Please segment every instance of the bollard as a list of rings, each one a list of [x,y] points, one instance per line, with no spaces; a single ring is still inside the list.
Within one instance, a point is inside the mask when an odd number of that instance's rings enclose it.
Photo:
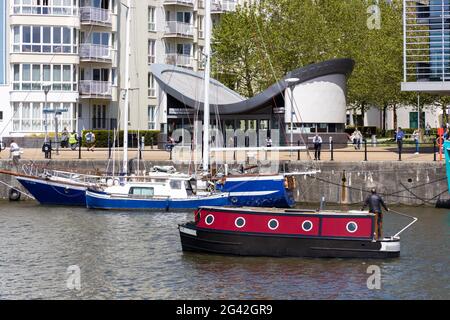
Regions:
[[[402,143],[404,142],[400,141],[396,143],[398,144],[399,160],[397,161],[402,161],[402,151],[403,147]]]
[[[367,144],[367,139],[364,139],[365,157],[364,161],[368,161],[368,157]]]
[[[81,154],[82,142],[82,138],[80,137],[78,138],[79,150],[79,157],[80,161],[82,159]]]
[[[330,146],[331,148],[330,152],[331,150],[331,159],[329,160],[334,161],[334,142],[331,138]]]
[[[433,161],[436,162],[437,160],[436,153],[437,155],[436,146],[436,140],[433,140]]]
[[[298,149],[297,159],[299,162],[300,158],[300,149]],[[300,147],[300,140],[298,140],[298,147]]]

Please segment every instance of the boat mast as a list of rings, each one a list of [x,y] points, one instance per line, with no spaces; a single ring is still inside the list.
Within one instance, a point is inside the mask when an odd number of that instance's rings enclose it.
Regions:
[[[211,47],[210,49],[211,41],[211,0],[205,0],[205,40],[204,53],[206,60],[204,82],[204,111],[203,109],[204,117],[203,124],[204,128],[203,133],[203,172],[208,175],[209,169],[209,159],[210,155],[209,140],[210,108],[209,101],[209,94],[210,74],[211,52]]]
[[[131,0],[127,0],[127,5],[126,28],[126,39],[125,68],[125,96],[123,116],[123,128],[124,132],[123,143],[123,173],[128,175],[128,126],[129,118],[128,120],[129,104],[130,76],[129,74],[130,54],[130,38],[131,16]]]

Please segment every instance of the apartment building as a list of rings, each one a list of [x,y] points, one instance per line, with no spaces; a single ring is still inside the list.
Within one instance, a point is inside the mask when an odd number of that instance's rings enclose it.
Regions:
[[[203,69],[203,52],[205,31],[204,0],[132,0],[131,11],[127,7],[127,0],[0,0],[0,130],[0,137],[13,136],[23,136],[53,132],[57,120],[59,130],[107,129],[122,128],[123,101],[123,90],[125,83],[126,17],[128,13],[132,14],[130,45],[131,50],[130,69],[130,86],[129,129],[146,129],[167,130],[168,117],[166,104],[150,71],[150,65],[154,63],[169,64],[197,71]],[[246,1],[240,0],[212,0],[212,23],[217,23],[222,13],[235,10],[236,6]]]

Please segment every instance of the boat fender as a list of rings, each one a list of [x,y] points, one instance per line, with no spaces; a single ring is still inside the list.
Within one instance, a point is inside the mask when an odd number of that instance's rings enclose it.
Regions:
[[[231,197],[230,199],[231,203],[235,205],[236,203],[237,205],[238,199],[237,197],[236,197]]]
[[[19,201],[21,197],[21,192],[18,190],[14,188],[11,188],[9,192],[9,200],[12,201]]]

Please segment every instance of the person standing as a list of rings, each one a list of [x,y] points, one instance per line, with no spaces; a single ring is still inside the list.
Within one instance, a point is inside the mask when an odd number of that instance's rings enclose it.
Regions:
[[[320,137],[317,132],[315,136],[313,139],[314,146],[315,152],[315,160],[318,161],[316,160],[320,161],[321,148],[323,141],[321,137]]]
[[[417,156],[419,153],[420,136],[420,129],[416,129],[416,131],[415,129],[412,136],[415,143],[416,152],[415,153]]]
[[[85,136],[86,143],[88,148],[87,150],[90,151],[94,152],[95,144],[95,134],[91,131],[89,131]]]
[[[12,160],[13,165],[17,168],[15,169],[18,170],[19,163],[20,161],[20,157],[21,151],[19,145],[14,141],[16,140],[12,140],[10,144],[10,156]]]
[[[400,155],[402,153],[403,141],[405,135],[401,127],[399,127],[396,133],[396,140],[398,147],[398,151]]]
[[[428,138],[430,135],[431,131],[431,127],[429,123],[427,123],[425,130],[425,134]]]
[[[271,146],[272,148],[272,141],[270,137],[267,137],[266,142],[266,147],[270,148]]]
[[[361,211],[365,211],[363,210],[367,207],[369,207],[369,212],[374,213],[376,216],[376,238],[381,240],[382,236],[382,224],[383,216],[382,207],[388,212],[389,210],[382,198],[382,197],[377,194],[376,188],[372,188],[371,190],[371,194],[366,198],[362,208]]]
[[[64,128],[61,135],[61,148],[68,148],[69,132],[65,126]]]

